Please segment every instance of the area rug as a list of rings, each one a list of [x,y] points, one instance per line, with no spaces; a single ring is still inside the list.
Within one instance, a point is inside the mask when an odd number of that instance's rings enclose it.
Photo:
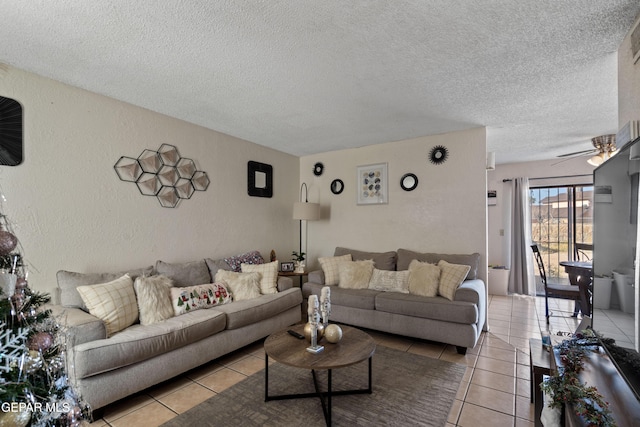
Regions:
[[[467,366],[399,351],[378,345],[373,360],[373,394],[335,396],[332,400],[333,411],[332,416],[334,426],[382,426],[387,425],[444,426]],[[310,398],[264,402],[264,369],[164,424],[165,427],[199,426],[325,426],[321,404],[319,398]],[[269,395],[314,392],[313,384],[310,371],[289,367],[275,362],[269,368]],[[368,363],[364,363],[333,370],[333,390],[366,388]],[[326,388],[326,372],[319,371],[319,378]]]

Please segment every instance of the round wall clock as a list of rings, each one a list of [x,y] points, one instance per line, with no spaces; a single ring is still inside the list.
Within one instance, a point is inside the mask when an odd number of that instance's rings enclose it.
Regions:
[[[313,172],[315,176],[321,176],[323,172],[324,168],[324,166],[321,162],[317,162],[314,166]]]
[[[432,163],[437,165],[443,163],[447,160],[448,156],[448,151],[446,147],[439,145],[432,148],[429,154],[429,159]]]

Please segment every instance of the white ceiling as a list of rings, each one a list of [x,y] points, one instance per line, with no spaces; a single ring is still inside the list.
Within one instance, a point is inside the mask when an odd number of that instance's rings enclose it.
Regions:
[[[299,156],[484,126],[488,128],[488,150],[497,152],[497,163],[547,159],[565,153],[590,148],[590,137],[617,131],[617,49],[640,10],[639,0],[458,0],[350,0],[251,0],[132,0],[0,0],[0,62]]]

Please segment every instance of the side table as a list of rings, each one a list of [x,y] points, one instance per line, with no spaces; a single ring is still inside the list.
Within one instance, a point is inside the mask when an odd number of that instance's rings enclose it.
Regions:
[[[544,348],[540,339],[530,338],[529,341],[530,359],[531,401],[534,405],[534,425],[538,427],[543,425],[540,419],[543,407],[543,396],[540,388],[540,384],[543,380],[543,375],[550,375],[551,361],[551,353]]]
[[[300,288],[302,287],[303,283],[303,277],[308,275],[307,271],[303,273],[289,272],[285,272],[279,271],[277,276],[290,277],[299,277],[300,279]]]

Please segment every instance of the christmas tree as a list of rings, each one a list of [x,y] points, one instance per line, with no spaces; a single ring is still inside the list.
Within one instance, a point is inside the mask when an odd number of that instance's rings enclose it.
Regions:
[[[81,405],[68,381],[65,363],[66,337],[53,315],[43,306],[51,300],[49,295],[31,291],[27,281],[27,267],[23,261],[20,245],[0,203],[0,427],[9,426],[79,426],[88,415],[88,409]]]

